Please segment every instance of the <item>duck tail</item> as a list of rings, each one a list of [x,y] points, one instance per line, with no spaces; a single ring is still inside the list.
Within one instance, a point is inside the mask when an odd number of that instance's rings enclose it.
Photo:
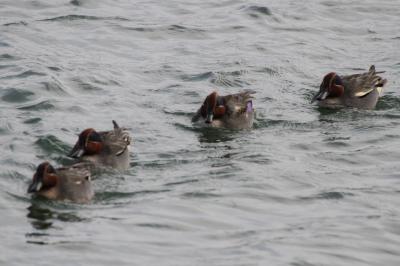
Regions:
[[[114,129],[118,129],[119,127],[119,126],[115,120],[112,120],[112,121],[114,128]]]
[[[375,66],[373,65],[371,65],[369,69],[369,73],[372,75],[378,74],[385,73],[385,71],[376,71]]]
[[[247,89],[243,91],[245,93],[243,94],[249,95],[257,93],[256,92],[256,91],[251,89]]]
[[[371,65],[368,72],[371,74],[375,74],[376,73],[375,66],[373,65]]]
[[[250,90],[247,90],[243,91],[242,95],[244,103],[245,102],[250,101],[250,100],[255,98],[254,97],[252,94],[254,94],[257,92],[253,90],[248,89]]]
[[[386,71],[381,71],[377,72],[374,65],[371,65],[370,70],[369,68],[369,73],[372,77],[373,82],[373,86],[376,88],[380,88],[384,87],[384,86],[387,82],[387,80],[381,77],[376,74],[384,73]]]

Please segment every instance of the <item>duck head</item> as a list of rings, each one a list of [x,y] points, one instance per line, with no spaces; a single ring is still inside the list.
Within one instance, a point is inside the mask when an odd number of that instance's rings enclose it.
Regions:
[[[325,76],[320,86],[320,90],[319,91],[313,98],[311,102],[312,103],[317,100],[320,101],[324,100],[329,97],[331,98],[335,97],[339,97],[343,95],[344,93],[344,86],[341,78],[336,73],[332,72]]]
[[[32,183],[29,186],[27,192],[29,193],[33,193],[47,190],[55,186],[56,186],[58,178],[55,170],[51,165],[49,162],[42,162],[37,168],[35,173],[33,177]]]
[[[84,155],[92,155],[100,153],[103,147],[103,140],[100,134],[97,132],[92,128],[87,128],[89,129],[86,129],[80,133],[79,138],[77,142],[69,154],[68,157],[78,158],[82,157]]]
[[[204,118],[206,123],[211,124],[214,118],[218,118],[224,115],[226,111],[226,108],[224,104],[224,100],[223,97],[219,96],[217,92],[213,91],[211,94],[207,96],[203,104],[200,109],[200,113],[203,118]]]

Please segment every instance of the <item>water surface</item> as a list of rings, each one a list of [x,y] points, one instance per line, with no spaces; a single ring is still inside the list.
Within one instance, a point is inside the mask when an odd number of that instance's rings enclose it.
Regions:
[[[323,265],[400,265],[400,188],[400,130],[400,48],[400,3],[394,0],[314,1],[181,1],[117,1],[93,0],[21,1],[3,0],[0,4],[0,165],[0,240],[0,265],[11,265],[285,265],[300,266]],[[103,174],[94,181],[96,196],[90,205],[78,205],[30,198],[26,191],[36,166],[46,159],[56,166],[72,162],[66,156],[81,130],[88,127],[104,130],[112,128],[112,118],[130,130],[133,140],[130,170],[122,173],[111,171]],[[366,71],[372,63],[389,82],[375,111],[346,110],[326,111],[309,104],[325,73],[335,71],[341,75]],[[208,93],[215,89],[224,94],[237,92],[243,89],[255,89],[257,116],[253,130],[235,131],[197,128],[190,119]]]

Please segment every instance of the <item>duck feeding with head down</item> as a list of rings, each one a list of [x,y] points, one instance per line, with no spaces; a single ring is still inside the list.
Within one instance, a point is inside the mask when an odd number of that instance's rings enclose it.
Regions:
[[[312,99],[311,103],[318,101],[318,106],[327,108],[350,107],[365,109],[374,109],[380,96],[381,96],[383,87],[388,81],[377,75],[384,72],[377,72],[374,65],[372,65],[368,72],[357,74],[341,76],[333,72],[326,75],[321,83],[319,92]]]
[[[215,91],[208,95],[201,106],[193,117],[191,122],[198,122],[215,127],[221,127],[231,129],[248,129],[252,127],[255,113],[252,100],[253,98],[252,94],[256,92],[251,90],[247,90],[236,94],[221,96]]]

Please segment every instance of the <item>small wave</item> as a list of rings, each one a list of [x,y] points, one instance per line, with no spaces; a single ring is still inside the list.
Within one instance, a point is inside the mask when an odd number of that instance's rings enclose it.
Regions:
[[[0,47],[9,47],[10,45],[8,43],[1,41],[0,42]]]
[[[200,181],[197,179],[189,179],[191,180],[187,180],[172,182],[164,184],[164,186],[173,186],[186,184],[191,183],[196,183]]]
[[[109,79],[103,79],[94,77],[90,80],[94,83],[102,85],[121,86],[121,85],[118,81]]]
[[[186,32],[197,33],[204,32],[204,30],[202,29],[186,27],[181,25],[172,25],[168,27],[168,30],[178,32]]]
[[[21,21],[17,22],[12,22],[3,24],[3,26],[19,26],[17,25],[27,26],[28,24],[28,23],[24,21]]]
[[[185,74],[178,76],[184,81],[197,81],[210,80],[210,82],[218,86],[231,87],[242,87],[250,85],[249,83],[244,81],[240,79],[240,75],[241,76],[247,72],[243,70],[235,70],[237,71],[223,72],[214,72],[210,71],[202,73],[190,75]]]
[[[108,191],[96,193],[95,197],[96,201],[109,201],[117,199],[128,198],[137,197],[135,196],[142,195],[156,194],[168,192],[171,190],[167,189],[162,189],[160,190],[147,190],[131,192]]]
[[[11,60],[15,60],[18,59],[14,56],[9,54],[1,54],[0,57],[0,61]],[[1,43],[0,41],[0,45],[1,47]]]
[[[19,172],[14,170],[15,171],[9,171],[5,173],[2,173],[2,175],[3,177],[9,179],[14,181],[12,182],[20,181],[22,181],[26,180],[26,176]],[[19,195],[9,194],[12,196],[17,196]],[[13,163],[16,165],[18,165],[18,163]]]
[[[181,129],[185,131],[195,132],[198,130],[195,127],[186,125],[187,124],[176,123],[172,124],[177,128]],[[194,115],[194,113],[190,115],[190,117]]]
[[[105,90],[101,87],[96,85],[94,85],[92,80],[83,80],[79,78],[76,78],[72,80],[77,83],[78,86],[77,87],[81,89],[83,90],[81,91],[88,92],[101,91]]]
[[[36,118],[30,118],[23,121],[23,123],[28,124],[36,124],[40,122],[41,120],[42,122],[42,119],[38,117],[34,117]]]
[[[272,160],[268,158],[266,158],[265,154],[260,153],[258,154],[252,154],[244,155],[240,154],[240,156],[237,156],[241,159],[239,160],[250,163],[263,165],[267,165],[272,163]]]
[[[244,30],[248,29],[248,27],[241,25],[237,25],[229,27],[234,30]]]
[[[11,68],[15,67],[15,65],[9,64],[5,65],[0,65],[0,69]]]
[[[58,220],[64,222],[81,222],[87,220],[87,219],[79,217],[75,212],[56,211],[54,208],[51,209],[47,207],[44,207],[42,203],[49,201],[45,199],[41,200],[37,198],[32,205],[28,207],[28,212],[27,217],[33,219],[31,223],[34,228],[41,229],[47,229],[51,227],[54,220]],[[53,206],[56,204],[63,209],[67,204],[63,202],[52,202],[51,205]],[[28,234],[27,237],[42,237],[44,234]]]
[[[209,72],[199,73],[201,74],[185,75],[181,75],[180,78],[184,81],[200,81],[209,79],[209,78],[213,77],[214,73],[210,71]]]
[[[242,7],[248,14],[250,16],[255,18],[259,18],[261,16],[272,16],[272,14],[271,10],[267,7],[263,6],[258,6],[254,5],[252,6]]]
[[[309,32],[316,31],[316,30],[310,27],[273,27],[274,29],[275,30],[287,32]],[[301,43],[295,43],[298,44],[303,44]]]
[[[26,90],[13,88],[9,88],[4,90],[4,93],[1,98],[4,101],[12,103],[19,103],[26,102],[30,100],[34,94],[33,92]]]
[[[167,225],[168,224],[152,223],[139,223],[135,226],[144,227],[158,229],[163,229],[176,230],[181,231],[182,229],[175,226]]]
[[[54,212],[47,208],[43,208],[36,206],[38,205],[33,205],[28,208],[29,213],[28,211],[27,217],[33,219],[30,221],[33,228],[41,230],[45,230],[51,228],[53,224],[54,223],[50,220],[53,219]],[[30,238],[35,238],[39,237],[48,236],[45,234],[37,234],[29,235],[28,233],[27,237]],[[44,242],[40,241],[33,241],[33,243],[38,244],[45,244]]]
[[[195,128],[195,129],[199,134],[198,138],[200,143],[214,143],[227,142],[231,141],[236,138],[235,137],[238,131],[239,130],[232,130],[223,128],[205,127],[200,126],[199,128]]]
[[[18,107],[18,109],[23,110],[36,110],[34,111],[47,110],[53,109],[56,107],[48,100],[44,100],[39,102],[26,105]]]
[[[11,125],[8,121],[0,120],[0,135],[8,135],[13,132],[13,129]]]
[[[146,27],[129,27],[119,26],[122,27],[124,29],[129,30],[141,32],[154,32],[155,30],[154,28]]]
[[[60,213],[57,215],[57,219],[64,222],[80,222],[85,221],[88,219],[82,218],[78,216],[74,213]]]
[[[58,67],[52,66],[50,66],[47,68],[53,71],[60,72],[62,69]]]
[[[307,131],[314,128],[318,128],[319,126],[320,125],[314,123],[308,122],[302,122],[287,120],[276,119],[272,119],[262,118],[263,119],[257,118],[260,116],[257,116],[254,124],[254,128],[258,129],[262,128],[277,127],[286,129],[290,129],[300,131]]]
[[[290,266],[317,266],[317,264],[315,264],[305,261],[299,260],[301,261],[298,261],[290,263]]]
[[[176,109],[170,110],[170,108],[169,107],[165,107],[161,110],[166,114],[169,114],[177,116],[191,117],[195,114],[191,112],[189,114],[188,112],[175,110]]]
[[[78,0],[71,0],[70,3],[71,4],[75,6],[80,6],[83,4]]]
[[[103,17],[84,15],[64,15],[66,16],[61,16],[50,18],[39,20],[37,21],[66,21],[85,20],[111,20],[124,21],[128,21],[130,20],[125,18],[119,17]]]
[[[352,195],[351,193],[345,193],[333,191],[329,192],[326,192],[320,193],[315,196],[315,198],[320,199],[342,199],[344,198],[346,194],[348,195]]]
[[[68,90],[60,81],[54,78],[52,79],[54,80],[50,81],[42,82],[41,84],[43,85],[45,90],[48,92],[53,93],[57,95],[69,95]]]
[[[66,144],[53,135],[44,135],[46,136],[41,136],[35,143],[38,147],[47,153],[51,154],[55,152],[61,154],[66,154],[66,152],[70,149],[69,145]]]
[[[215,77],[211,79],[211,83],[212,83],[218,86],[231,87],[242,87],[250,85],[250,83],[244,81],[237,77],[242,74],[236,75],[235,72],[217,72],[215,75]]]
[[[44,73],[38,72],[31,70],[27,70],[29,71],[25,71],[19,74],[6,76],[1,77],[0,79],[20,79],[29,77],[34,76],[46,76],[46,74]]]
[[[329,191],[327,192],[323,192],[313,196],[300,197],[300,199],[305,200],[316,200],[320,199],[329,200],[339,200],[344,198],[347,196],[354,196],[354,194],[350,193],[341,192],[335,191]]]
[[[400,110],[400,98],[387,94],[386,94],[379,99],[375,109],[378,110],[396,109]]]
[[[350,142],[349,142],[351,139],[351,137],[334,136],[330,136],[325,138],[324,137],[323,141],[326,145],[337,148],[343,147],[347,147],[351,146]]]
[[[133,31],[144,34],[152,33],[148,37],[155,38],[154,32],[160,37],[167,35],[173,35],[176,37],[190,38],[197,39],[203,39],[206,33],[206,30],[199,28],[174,24],[167,26],[133,26],[115,25],[113,26],[120,28],[124,30]]]
[[[171,166],[175,166],[178,164],[189,164],[193,162],[193,161],[189,159],[185,159],[181,158],[182,159],[166,158],[164,154],[163,156],[162,154],[158,156],[162,158],[163,159],[156,159],[146,162],[136,164],[147,168],[158,169],[163,169]]]
[[[266,73],[270,75],[271,76],[278,76],[281,74],[278,71],[268,67],[261,67],[263,68],[259,68],[254,71],[261,73]]]
[[[189,198],[209,198],[222,197],[219,195],[214,193],[204,192],[187,192],[182,194],[182,197]]]

